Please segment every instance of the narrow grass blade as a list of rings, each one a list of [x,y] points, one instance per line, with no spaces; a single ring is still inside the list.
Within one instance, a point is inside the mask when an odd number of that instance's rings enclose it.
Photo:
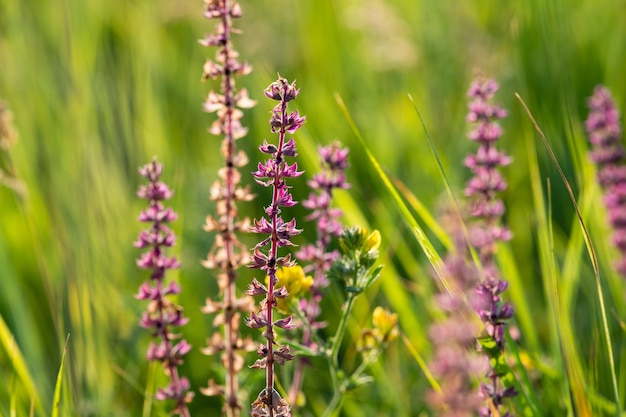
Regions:
[[[409,352],[413,357],[421,369],[424,375],[435,392],[440,393],[442,392],[440,386],[428,368],[425,361],[414,346],[406,335],[402,334],[403,341]]]
[[[353,132],[363,147],[372,165],[389,193],[400,210],[404,219],[408,224],[413,234],[424,253],[433,267],[437,276],[446,290],[450,290],[445,278],[444,266],[441,258],[411,212],[383,169],[365,142],[359,130],[354,122],[343,101],[339,95],[335,93],[335,98]]]
[[[571,186],[561,167],[544,134],[524,101],[517,92],[515,95],[522,105],[528,116],[533,124],[549,154],[552,161],[557,169],[571,200],[583,232],[585,242],[594,271],[595,278],[603,330],[606,344],[613,389],[617,408],[616,414],[621,415],[621,409],[617,379],[615,369],[615,360],[614,358],[604,299],[596,254],[584,221]]]
[[[445,247],[449,251],[453,246],[453,242],[445,231],[417,197],[400,179],[394,177],[393,182],[396,187],[402,194],[406,200],[423,221]]]
[[[34,399],[37,410],[43,414],[44,412],[37,393],[35,384],[26,364],[23,356],[14,338],[2,316],[0,316],[0,343],[3,347],[19,379],[27,391]]]
[[[458,203],[454,194],[440,158],[426,125],[422,115],[417,106],[412,96],[409,94],[409,98],[419,118],[423,128],[430,148],[432,152],[446,188],[446,190],[450,198],[455,204],[458,210]]]
[[[532,351],[536,352],[540,351],[538,337],[535,330],[536,326],[532,314],[532,310],[524,291],[525,284],[523,278],[520,276],[519,269],[516,264],[512,249],[509,243],[505,242],[499,243],[497,258],[499,267],[503,275],[509,283],[510,298],[515,308],[515,319],[519,322],[528,345]]]
[[[527,139],[526,141],[531,188],[533,197],[534,213],[537,224],[537,235],[539,258],[539,262],[543,284],[548,306],[548,325],[550,334],[557,337],[551,340],[551,355],[556,369],[552,377],[556,379],[563,373],[562,382],[566,386],[553,395],[562,396],[562,402],[568,410],[568,415],[573,415],[572,392],[569,388],[569,373],[564,366],[565,359],[561,340],[561,332],[557,309],[558,300],[554,298],[556,294],[552,289],[554,283],[559,281],[555,278],[556,272],[553,250],[551,243],[550,225],[546,213],[542,182],[536,150],[532,139]],[[549,375],[549,368],[542,369],[543,373]]]
[[[526,368],[523,364],[518,346],[514,342],[511,337],[507,335],[506,341],[509,353],[514,359],[514,372],[517,377],[515,387],[522,394],[513,398],[517,409],[523,416],[534,417],[540,417],[545,415],[541,406],[541,403],[537,396],[536,390],[534,389]]]
[[[464,234],[464,237],[468,245],[473,261],[478,269],[482,271],[482,265],[475,249],[471,243],[467,226],[464,219],[460,205],[453,191],[442,163],[433,141],[421,113],[410,94],[409,95],[409,99],[410,99],[423,127],[429,146],[437,165],[449,197],[453,204],[455,211]]]
[[[61,399],[62,386],[63,378],[63,374],[69,339],[69,333],[64,346],[63,352],[54,390],[53,403],[51,417],[58,417]]]

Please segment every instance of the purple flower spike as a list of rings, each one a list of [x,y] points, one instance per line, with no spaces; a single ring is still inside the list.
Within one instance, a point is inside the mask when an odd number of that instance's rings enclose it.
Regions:
[[[479,253],[481,275],[470,297],[474,309],[481,319],[489,336],[494,340],[498,349],[504,352],[505,344],[505,328],[514,311],[512,305],[503,302],[500,295],[507,289],[508,283],[502,279],[494,261],[497,243],[511,239],[512,234],[508,228],[500,223],[505,210],[503,202],[498,198],[498,194],[506,189],[507,185],[498,168],[508,165],[512,159],[504,153],[497,150],[495,146],[502,133],[498,120],[507,116],[507,111],[491,102],[499,87],[495,80],[480,77],[471,85],[468,95],[470,100],[467,121],[475,125],[468,135],[469,139],[478,143],[476,154],[468,156],[465,160],[465,164],[475,175],[468,181],[465,194],[472,199],[470,211],[473,221],[469,229],[471,243]],[[493,368],[487,375],[490,381],[488,390],[482,390],[485,399],[489,400],[501,416],[502,394],[500,374]],[[488,407],[480,410],[487,411],[486,416],[491,416],[491,409]],[[512,391],[511,396],[516,394]]]
[[[482,228],[498,238],[484,240],[482,244],[477,244],[473,242],[477,249],[483,253],[483,257],[489,258],[487,263],[491,263],[492,246],[499,240],[509,240],[510,232],[503,230],[496,231],[493,229],[507,229],[496,226],[504,212],[504,205],[497,197],[497,193],[504,191],[507,185],[497,168],[511,164],[511,158],[504,153],[497,150],[495,144],[503,132],[497,121],[507,116],[507,112],[499,106],[490,103],[498,88],[498,84],[493,80],[480,77],[472,83],[468,95],[470,102],[468,106],[469,112],[466,119],[475,126],[467,136],[472,140],[478,142],[478,148],[475,154],[465,158],[465,165],[475,174],[468,182],[464,193],[473,199],[470,210],[474,218],[484,221]],[[486,259],[480,259],[484,264]]]
[[[432,392],[428,398],[430,404],[447,416],[473,415],[488,416],[496,415],[511,416],[504,408],[502,400],[516,395],[515,390],[503,386],[500,372],[496,367],[484,372],[491,366],[487,357],[479,357],[471,352],[478,331],[470,326],[466,319],[471,313],[478,314],[489,337],[495,342],[497,349],[503,352],[505,347],[505,329],[514,312],[513,306],[503,301],[501,295],[508,288],[508,283],[500,278],[500,274],[494,260],[498,242],[510,240],[512,233],[500,221],[506,210],[503,202],[497,195],[508,187],[498,169],[509,164],[512,160],[505,153],[497,150],[495,146],[503,131],[497,121],[507,115],[506,110],[490,102],[499,88],[494,80],[479,77],[470,87],[467,121],[473,125],[467,137],[479,145],[476,153],[465,158],[465,164],[474,174],[465,187],[465,195],[470,199],[468,228],[469,242],[465,237],[457,216],[452,216],[449,222],[456,226],[453,235],[457,243],[457,251],[448,255],[445,261],[453,290],[437,299],[440,308],[449,314],[447,320],[431,327],[431,337],[435,346],[434,372],[441,380],[442,393]],[[480,375],[486,375],[490,383],[482,385],[478,395],[472,391],[472,380]],[[470,246],[476,249],[480,263],[476,266],[472,260]]]
[[[622,256],[615,264],[615,268],[622,276],[626,277],[626,161],[625,150],[621,142],[622,138],[622,128],[619,120],[620,116],[619,112],[608,89],[602,86],[595,87],[593,96],[588,100],[589,114],[585,124],[588,139],[592,146],[590,153],[590,158],[597,166],[597,177],[604,193],[604,202],[607,209],[610,223],[613,229],[613,243]]]
[[[349,188],[344,172],[349,166],[347,158],[349,153],[349,148],[342,148],[338,141],[327,146],[318,148],[322,172],[316,174],[307,183],[312,190],[308,198],[303,202],[303,206],[312,211],[306,220],[311,221],[316,221],[317,239],[315,243],[303,246],[297,254],[297,258],[308,263],[304,268],[305,273],[313,273],[313,284],[309,290],[310,298],[300,300],[300,306],[310,326],[304,329],[301,344],[315,349],[310,329],[325,328],[325,324],[317,319],[321,312],[320,305],[323,289],[329,285],[326,275],[332,264],[338,257],[337,251],[328,249],[332,239],[341,235],[343,226],[339,219],[343,214],[342,210],[331,207],[333,191],[337,189],[345,189]],[[289,395],[290,402],[294,403],[300,393],[306,360],[300,359],[297,365]]]
[[[151,271],[150,280],[143,283],[140,287],[136,298],[142,300],[151,300],[139,323],[143,327],[152,331],[153,335],[161,340],[159,344],[152,342],[147,353],[147,360],[161,362],[165,372],[171,380],[168,388],[160,388],[154,398],[161,400],[172,400],[176,403],[172,413],[186,417],[190,415],[186,404],[192,400],[193,394],[186,379],[178,375],[178,366],[183,363],[183,358],[189,351],[191,347],[184,339],[179,339],[174,330],[186,324],[189,320],[183,316],[182,308],[166,297],[171,294],[177,294],[181,291],[179,285],[173,281],[165,286],[164,280],[166,271],[181,266],[175,257],[167,257],[164,249],[173,245],[175,241],[174,233],[165,225],[178,217],[172,209],[163,207],[163,201],[169,199],[173,193],[167,186],[159,181],[164,168],[155,160],[139,169],[140,174],[148,180],[150,184],[140,187],[138,196],[149,201],[149,207],[140,214],[140,221],[150,223],[152,227],[141,232],[135,246],[146,250],[137,262],[139,268]]]
[[[252,328],[265,328],[263,335],[266,339],[266,344],[261,346],[257,351],[260,357],[252,367],[266,370],[266,385],[252,405],[252,415],[261,416],[290,417],[291,413],[289,405],[274,389],[274,365],[293,359],[287,346],[279,346],[275,339],[275,328],[290,329],[294,327],[290,316],[276,320],[273,309],[277,304],[277,298],[287,298],[287,290],[274,288],[277,282],[276,272],[279,266],[294,265],[289,255],[278,257],[278,248],[293,245],[291,238],[301,232],[296,226],[295,218],[286,222],[281,216],[281,209],[291,207],[296,204],[285,179],[299,176],[303,173],[297,170],[297,163],[289,164],[285,158],[297,156],[296,144],[293,139],[286,140],[286,135],[295,133],[307,120],[296,111],[287,112],[287,104],[298,96],[300,90],[295,87],[295,82],[290,84],[286,79],[280,77],[265,90],[266,97],[280,102],[272,109],[270,121],[271,131],[278,134],[278,144],[274,145],[264,141],[259,150],[270,157],[264,162],[258,164],[258,168],[252,175],[258,184],[272,188],[272,201],[265,209],[266,217],[254,221],[254,226],[250,228],[251,232],[269,235],[258,243],[253,250],[253,262],[249,267],[266,271],[269,278],[267,288],[254,279],[248,290],[249,295],[264,295],[264,299],[260,304],[258,313],[252,312],[245,323]]]

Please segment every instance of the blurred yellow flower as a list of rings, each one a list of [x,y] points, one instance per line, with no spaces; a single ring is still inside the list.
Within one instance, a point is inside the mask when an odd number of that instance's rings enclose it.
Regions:
[[[399,333],[398,326],[398,315],[390,312],[379,306],[375,308],[372,314],[373,329],[364,329],[358,342],[357,343],[357,350],[364,351],[384,347],[398,337]]]
[[[379,231],[378,230],[374,230],[373,232],[369,234],[365,241],[363,245],[363,251],[366,252],[370,252],[374,251],[378,249],[381,243],[381,236]]]
[[[313,277],[305,274],[301,266],[297,265],[289,267],[283,267],[277,270],[276,273],[277,282],[275,288],[285,287],[288,293],[287,298],[277,298],[277,308],[284,313],[289,313],[291,309],[290,305],[293,300],[297,300],[303,297],[304,294],[309,291],[313,283]],[[266,282],[269,282],[269,277],[266,277]]]
[[[397,314],[388,311],[379,306],[373,310],[372,320],[374,325],[374,330],[382,343],[384,344],[392,341],[397,338],[398,334],[398,326],[397,328],[398,318]]]

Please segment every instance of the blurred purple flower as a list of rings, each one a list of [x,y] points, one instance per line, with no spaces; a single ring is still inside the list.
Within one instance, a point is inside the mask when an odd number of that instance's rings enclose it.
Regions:
[[[149,300],[149,304],[139,323],[143,327],[153,332],[153,336],[159,338],[159,343],[152,342],[148,349],[147,360],[161,362],[165,372],[171,380],[168,388],[160,388],[155,396],[159,400],[175,400],[175,407],[172,413],[184,416],[190,416],[186,404],[194,398],[186,378],[179,377],[178,366],[183,363],[183,358],[189,351],[191,347],[184,339],[176,340],[180,337],[174,332],[176,327],[184,326],[189,320],[183,315],[182,308],[166,297],[180,292],[180,286],[172,281],[166,286],[164,282],[166,270],[178,268],[180,264],[175,257],[168,257],[163,249],[173,246],[175,242],[174,234],[167,225],[178,217],[171,208],[164,208],[163,201],[171,197],[173,193],[165,184],[159,181],[164,168],[155,160],[139,169],[139,173],[150,182],[146,185],[141,186],[137,194],[140,198],[148,200],[149,207],[140,213],[139,220],[150,224],[150,228],[141,232],[138,239],[134,244],[138,248],[147,249],[137,262],[139,268],[151,271],[150,280],[142,283],[135,298],[142,300]]]
[[[619,112],[608,89],[602,86],[597,86],[592,97],[588,100],[589,114],[585,124],[588,139],[592,146],[590,153],[590,158],[597,166],[597,177],[604,193],[604,202],[607,209],[610,223],[613,228],[613,242],[622,257],[615,263],[615,269],[626,278],[626,157],[624,148],[621,142],[622,138],[622,128],[619,120],[620,116]]]
[[[509,229],[500,223],[505,211],[504,203],[497,196],[508,187],[498,168],[511,164],[511,158],[504,153],[497,150],[495,146],[502,133],[498,120],[507,116],[506,110],[490,102],[499,88],[494,80],[480,77],[472,83],[469,92],[469,111],[466,120],[473,125],[468,135],[469,139],[478,143],[477,153],[465,157],[465,164],[474,174],[465,187],[465,195],[470,199],[468,212],[470,219],[467,229],[468,243],[460,226],[456,227],[453,234],[457,244],[456,252],[449,254],[445,261],[450,280],[451,291],[437,298],[440,308],[448,313],[447,320],[431,327],[430,332],[435,346],[434,373],[442,379],[442,393],[433,393],[428,397],[432,406],[442,408],[445,416],[474,416],[477,410],[480,416],[492,416],[492,408],[484,406],[485,400],[494,406],[498,415],[510,416],[509,412],[501,410],[502,400],[517,395],[513,388],[503,387],[500,371],[493,368],[485,373],[481,369],[489,368],[488,357],[479,358],[471,354],[471,346],[476,343],[477,329],[472,327],[470,317],[477,313],[487,333],[494,340],[498,350],[503,353],[505,342],[505,328],[514,311],[512,305],[503,301],[500,295],[508,288],[508,283],[502,280],[494,259],[498,242],[510,240],[512,235]],[[472,380],[482,374],[486,374],[490,383],[481,385],[479,392],[471,391]],[[470,246],[476,249],[480,265],[475,265],[471,257]],[[451,216],[452,224],[461,223],[457,216]]]
[[[495,146],[502,133],[498,120],[507,116],[506,110],[490,102],[499,88],[495,80],[480,77],[471,85],[468,95],[470,100],[467,121],[475,125],[468,135],[469,139],[478,143],[476,154],[468,156],[465,160],[465,165],[475,174],[468,182],[465,194],[472,199],[470,212],[473,222],[469,228],[470,242],[478,252],[480,263],[480,279],[469,298],[473,308],[478,314],[484,325],[488,335],[494,340],[498,349],[503,353],[505,346],[505,328],[514,311],[512,305],[503,301],[500,295],[507,289],[508,283],[500,278],[500,273],[495,264],[494,258],[498,242],[510,240],[512,235],[509,229],[500,222],[505,210],[503,202],[498,198],[498,194],[506,189],[507,185],[498,168],[509,164],[512,160],[505,153],[497,150]],[[502,387],[501,376],[495,368],[486,375],[490,381],[488,390],[481,389],[480,393],[485,399],[489,399],[499,413],[502,399],[516,395],[515,390]],[[491,416],[491,408],[482,408],[481,414],[486,411],[486,416]]]
[[[316,221],[317,237],[315,244],[308,244],[303,246],[296,255],[298,259],[308,263],[304,268],[305,273],[313,273],[313,283],[310,289],[310,298],[300,300],[300,307],[312,329],[325,327],[325,323],[316,320],[321,312],[319,305],[322,299],[322,290],[329,284],[326,275],[332,264],[339,256],[338,251],[329,249],[332,238],[340,236],[344,227],[339,219],[343,214],[342,210],[331,207],[333,191],[337,189],[345,189],[349,188],[344,172],[349,166],[347,159],[349,152],[349,148],[342,148],[338,141],[318,149],[322,171],[316,174],[307,183],[312,190],[307,199],[303,202],[303,206],[312,211],[306,220],[311,221]],[[307,362],[306,358],[301,358],[298,362],[289,396],[290,402],[294,403],[300,391],[303,379],[304,366]],[[314,348],[311,338],[311,333],[308,327],[303,332],[302,345]]]

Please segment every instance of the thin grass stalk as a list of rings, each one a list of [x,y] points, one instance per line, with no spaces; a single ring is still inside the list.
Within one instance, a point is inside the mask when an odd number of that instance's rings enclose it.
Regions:
[[[602,291],[602,282],[599,271],[597,257],[586,226],[579,208],[571,186],[560,165],[545,135],[524,101],[518,93],[516,96],[521,103],[524,109],[540,137],[543,144],[547,150],[552,161],[556,168],[567,191],[579,221],[579,224],[583,233],[588,254],[593,267],[597,294],[600,308],[600,315],[602,323],[602,332],[605,340],[611,375],[611,380],[614,397],[616,404],[617,415],[621,414],[621,408],[614,356],[611,342],[611,338],[604,298]],[[581,412],[588,413],[588,404],[586,400],[585,395],[581,392],[578,399],[579,403],[583,407]]]

